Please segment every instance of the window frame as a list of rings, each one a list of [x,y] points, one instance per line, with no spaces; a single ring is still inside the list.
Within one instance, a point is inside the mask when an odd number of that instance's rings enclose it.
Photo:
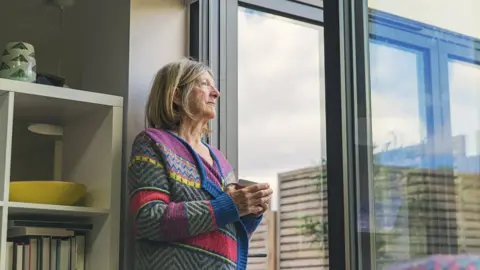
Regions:
[[[207,0],[195,0],[197,1],[192,1],[187,5],[188,19],[188,56],[196,60],[204,63],[210,66],[214,74],[219,74],[219,56],[216,52],[218,51],[218,43],[214,43],[219,32],[214,30],[214,26],[219,25],[217,13],[218,13],[218,6],[216,6],[214,2]],[[206,134],[204,138],[205,141],[215,147],[219,147],[218,142],[218,132],[211,132],[210,134]],[[218,130],[220,116],[218,117],[208,123],[210,131]],[[220,84],[216,75],[215,80],[216,85]],[[217,116],[221,115],[219,108],[217,108]]]
[[[440,37],[437,42],[447,42],[442,36],[448,37],[448,43],[454,43],[455,52],[462,48],[464,52],[476,48],[480,48],[479,44],[466,37],[380,11],[368,9],[365,1],[343,0],[325,0],[322,8],[292,0],[197,0],[199,9],[190,9],[190,18],[196,18],[196,22],[189,21],[190,29],[197,29],[199,36],[190,30],[190,53],[198,52],[198,59],[209,64],[215,73],[216,82],[221,92],[217,119],[210,124],[212,132],[208,141],[223,152],[238,173],[238,38],[237,19],[238,7],[245,7],[309,23],[313,23],[324,27],[325,47],[325,65],[326,135],[327,154],[328,188],[328,199],[328,220],[329,238],[337,241],[329,241],[329,264],[332,269],[372,269],[375,264],[373,235],[369,231],[358,234],[359,206],[356,201],[358,197],[369,200],[373,189],[371,181],[363,182],[370,179],[372,163],[370,109],[369,58],[368,43],[371,37],[367,26],[381,22],[383,26],[376,26],[375,37],[390,40],[410,40],[408,45],[423,50],[428,56],[428,67],[441,67],[442,55],[453,47],[440,44],[432,45],[429,40]],[[434,79],[442,69],[431,68],[425,74],[425,81],[429,89],[439,89],[444,82]],[[434,116],[442,115],[439,104],[443,102],[441,97],[434,97],[432,101],[432,112],[426,113]],[[433,126],[441,126],[441,120],[433,117]],[[359,248],[368,256],[357,257]],[[196,12],[198,16],[192,16],[192,12]],[[345,246],[335,245],[344,242]],[[372,211],[371,201],[368,206]],[[360,193],[356,187],[362,188]]]

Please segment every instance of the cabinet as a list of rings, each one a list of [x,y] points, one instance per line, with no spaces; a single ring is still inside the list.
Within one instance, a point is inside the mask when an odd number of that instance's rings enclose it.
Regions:
[[[84,220],[93,224],[93,229],[86,234],[86,270],[118,269],[120,210],[123,98],[104,94],[16,81],[0,79],[0,204],[1,210],[0,261],[4,262],[6,258],[7,222],[9,218],[19,216],[29,218],[33,216],[37,218],[72,220]],[[33,180],[45,170],[43,161],[53,159],[48,138],[32,136],[25,123],[44,123],[62,126],[64,131],[63,137],[62,180],[86,184],[87,193],[82,206],[67,206],[13,202],[9,201],[9,180]],[[16,179],[16,175],[24,175],[27,179]],[[43,180],[52,179],[47,175]],[[13,159],[18,154],[20,158]]]

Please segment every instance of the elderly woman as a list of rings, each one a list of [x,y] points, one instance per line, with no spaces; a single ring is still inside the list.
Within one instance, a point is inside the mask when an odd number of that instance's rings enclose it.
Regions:
[[[203,142],[202,138],[207,130],[207,122],[216,116],[216,106],[220,93],[216,88],[210,69],[202,63],[189,60],[183,60],[165,65],[156,75],[146,107],[146,116],[149,128],[139,134],[134,141],[128,175],[130,195],[130,209],[135,217],[136,244],[135,249],[135,270],[242,270],[246,269],[249,236],[254,232],[261,220],[262,214],[268,209],[272,191],[267,184],[258,184],[243,188],[237,185],[237,180],[232,168],[220,151]]]

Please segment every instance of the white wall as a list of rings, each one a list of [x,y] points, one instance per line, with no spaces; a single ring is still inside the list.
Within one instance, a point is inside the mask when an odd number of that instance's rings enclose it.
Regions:
[[[368,7],[394,14],[403,17],[418,21],[473,37],[480,38],[480,16],[477,15],[480,8],[480,0],[458,0],[460,1],[445,0],[368,0]]]
[[[130,46],[129,83],[128,100],[126,117],[127,125],[126,129],[125,158],[129,157],[132,142],[136,135],[145,128],[144,113],[144,108],[150,89],[151,84],[156,73],[161,67],[169,62],[177,60],[188,55],[187,20],[187,10],[180,0],[131,0],[130,13]],[[126,227],[123,233],[125,235],[122,266],[124,270],[133,269],[133,241],[130,228]],[[128,199],[123,202],[128,205]]]
[[[34,0],[8,1],[1,1],[0,16],[0,24],[3,28],[0,32],[0,52],[7,42],[20,41],[31,43],[35,48],[38,72],[56,75],[66,78],[66,84],[73,88],[96,92],[125,96],[127,92],[128,50],[129,0],[105,0],[89,1],[75,0],[73,5],[64,8],[63,17],[59,7],[46,0]]]
[[[182,57],[187,55],[187,9],[182,5],[180,0],[131,0],[130,43],[129,89],[128,108],[128,132],[127,141],[131,142],[135,135],[144,128],[144,107],[154,76],[160,67],[169,62],[177,60]]]
[[[64,50],[62,44],[65,40],[62,36],[62,32],[60,26],[60,10],[55,6],[48,4],[44,1],[32,1],[8,1],[2,2],[0,10],[0,24],[2,28],[0,36],[0,51],[3,51],[7,42],[22,41],[27,42],[33,45],[36,51],[37,71],[54,74],[58,74],[57,64],[59,59],[63,57]],[[78,11],[78,7],[75,6],[64,10],[65,17],[70,16]],[[71,24],[71,19],[66,19],[63,24]],[[78,85],[76,78],[67,78],[76,82],[72,83]],[[78,51],[78,48],[70,48],[70,51]],[[59,71],[65,71],[64,69]]]

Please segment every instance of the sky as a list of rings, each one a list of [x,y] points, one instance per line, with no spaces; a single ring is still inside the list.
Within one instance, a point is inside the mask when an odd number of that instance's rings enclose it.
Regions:
[[[323,62],[323,28],[316,26],[304,24],[276,16],[250,12],[240,9],[238,21],[239,37],[238,65],[239,127],[239,178],[261,182],[268,182],[276,191],[278,173],[299,169],[320,164],[322,155],[325,155],[324,138],[322,140],[321,116],[324,111],[322,99],[324,89]],[[277,202],[275,197],[272,206],[276,210]]]
[[[424,137],[424,132],[421,127],[425,125],[419,115],[419,105],[418,88],[420,77],[416,68],[419,55],[414,52],[407,51],[377,43],[371,41],[370,46],[370,58],[371,74],[370,83],[372,91],[371,104],[372,114],[374,118],[372,122],[373,140],[378,147],[377,151],[383,151],[387,146],[391,149],[400,146],[415,145],[421,142]],[[395,72],[392,72],[391,63],[395,63]]]
[[[449,63],[450,79],[450,88],[456,90],[450,94],[451,102],[452,124],[453,136],[464,134],[467,134],[466,147],[466,152],[467,156],[479,155],[480,151],[479,138],[480,134],[476,134],[480,129],[480,69],[478,65],[457,61],[453,61]]]
[[[268,14],[240,8],[238,19],[238,41],[239,149],[239,178],[268,183],[276,190],[278,173],[319,165],[326,152],[324,120],[325,114],[324,85],[323,28]],[[371,77],[371,97],[373,141],[381,147],[396,147],[419,144],[425,137],[425,122],[419,94],[424,92],[422,84],[425,75],[420,70],[418,65],[422,60],[422,55],[415,52],[381,44],[370,43]],[[451,95],[453,135],[467,134],[467,152],[473,155],[477,153],[475,132],[479,129],[480,119],[479,112],[480,68],[451,61],[450,66],[450,87],[454,90]],[[453,30],[464,29],[466,34],[472,34],[480,28],[472,29],[471,25],[458,20],[452,24]],[[418,20],[432,23],[436,16],[431,16]],[[385,8],[384,1],[372,1],[377,6]],[[272,208],[277,209],[277,198],[274,198]],[[472,116],[465,122],[465,115]],[[446,23],[441,21],[444,28]]]

